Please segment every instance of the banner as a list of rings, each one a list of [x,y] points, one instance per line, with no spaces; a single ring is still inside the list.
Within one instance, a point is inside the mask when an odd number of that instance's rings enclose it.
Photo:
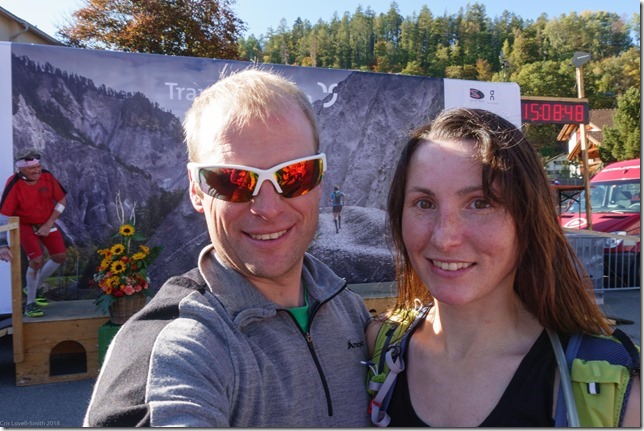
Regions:
[[[2,79],[0,120],[2,124],[0,144],[4,155],[0,163],[3,182],[13,171],[11,153],[33,146],[43,154],[42,165],[56,176],[68,191],[66,210],[58,222],[70,251],[64,271],[68,276],[73,267],[80,278],[74,289],[91,289],[88,283],[96,263],[95,249],[103,247],[118,226],[114,197],[119,193],[127,211],[137,210],[137,219],[146,225],[150,242],[164,249],[149,273],[156,289],[170,276],[180,274],[195,266],[199,250],[209,242],[202,215],[196,213],[188,200],[187,159],[181,123],[194,98],[223,75],[249,66],[272,70],[294,81],[310,97],[320,128],[321,151],[327,155],[328,171],[324,179],[318,232],[310,251],[352,284],[393,279],[393,261],[387,237],[384,208],[393,169],[408,132],[432,119],[443,107],[466,106],[493,110],[520,127],[520,93],[516,83],[496,83],[328,69],[261,64],[224,60],[88,50],[41,45],[0,43],[0,50],[3,78],[11,73],[12,80]],[[346,195],[340,234],[334,227],[329,196],[336,184]],[[0,284],[0,314],[11,307],[6,295],[7,283]],[[0,272],[0,281],[9,280],[7,272]]]

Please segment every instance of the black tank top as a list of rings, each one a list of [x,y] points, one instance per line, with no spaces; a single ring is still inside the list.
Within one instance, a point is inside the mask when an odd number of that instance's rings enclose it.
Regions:
[[[544,330],[522,361],[498,403],[489,415],[479,426],[484,427],[554,427],[554,422],[552,416],[554,379],[554,375],[556,363],[553,351],[546,331]],[[423,427],[428,426],[416,414],[410,401],[406,372],[402,371],[398,376],[391,401],[388,410],[391,420],[390,427]],[[408,352],[405,352],[405,361]],[[433,390],[429,386],[428,391]]]

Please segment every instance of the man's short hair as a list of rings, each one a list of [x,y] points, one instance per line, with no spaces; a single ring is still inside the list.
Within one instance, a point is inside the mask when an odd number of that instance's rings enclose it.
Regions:
[[[274,116],[288,115],[294,109],[300,109],[310,123],[316,152],[319,150],[319,136],[317,122],[312,106],[305,93],[291,81],[273,71],[265,71],[254,67],[223,76],[218,81],[203,91],[195,100],[185,116],[183,125],[189,160],[193,162],[199,161],[200,153],[205,148],[200,148],[200,140],[205,134],[210,142],[217,142],[220,135],[230,128],[242,129],[249,121],[258,119],[267,122]]]

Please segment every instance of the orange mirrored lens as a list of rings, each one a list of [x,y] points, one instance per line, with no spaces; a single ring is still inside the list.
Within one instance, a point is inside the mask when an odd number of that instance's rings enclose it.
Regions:
[[[201,187],[204,192],[215,198],[227,201],[238,202],[245,202],[250,200],[255,186],[257,182],[257,175],[252,172],[244,170],[229,168],[210,168],[200,170],[201,183]]]
[[[275,173],[276,180],[282,189],[282,195],[288,198],[299,196],[308,192],[317,186],[321,180],[322,164],[322,159],[316,159],[297,163],[284,167]]]

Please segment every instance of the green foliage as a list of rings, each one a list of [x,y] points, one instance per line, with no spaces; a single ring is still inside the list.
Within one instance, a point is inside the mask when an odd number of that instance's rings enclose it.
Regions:
[[[427,5],[408,18],[400,15],[397,3],[392,2],[388,12],[376,14],[368,7],[365,11],[359,6],[354,13],[344,12],[341,16],[335,11],[330,21],[319,20],[314,26],[298,18],[290,30],[282,21],[279,27],[258,38],[254,34],[239,43],[241,57],[250,59],[250,45],[256,50],[258,41],[264,62],[375,71],[389,73],[406,72],[444,78],[446,68],[453,72],[486,60],[492,70],[482,76],[490,76],[501,71],[499,52],[504,51],[508,75],[517,72],[527,64],[548,61],[569,63],[575,50],[591,51],[594,61],[617,58],[631,48],[639,48],[630,37],[638,22],[634,19],[629,23],[613,12],[574,12],[549,20],[545,14],[534,21],[523,19],[507,11],[492,20],[488,17],[483,3],[469,4],[454,14],[433,15]]]
[[[527,96],[548,95],[550,96],[555,95],[561,97],[577,97],[576,90],[575,70],[573,65],[568,61],[539,61],[527,64],[511,75],[510,80],[518,83],[521,89],[521,94]]]
[[[560,125],[554,124],[530,124],[524,126],[524,133],[527,139],[535,148],[544,159],[549,159],[567,151],[563,148],[565,144],[556,140],[558,134],[560,130]]]
[[[625,92],[619,99],[613,126],[604,128],[603,144],[599,147],[600,156],[605,163],[631,159],[639,157],[641,149],[640,127],[641,115],[640,101],[641,101],[639,88],[633,87]]]
[[[574,12],[549,21],[544,30],[544,36],[549,41],[548,53],[553,59],[562,60],[570,59],[575,51],[591,52],[594,58],[599,59],[616,56],[628,49],[632,44],[627,23],[622,20],[618,14],[604,11],[592,12],[586,11],[579,14]]]

